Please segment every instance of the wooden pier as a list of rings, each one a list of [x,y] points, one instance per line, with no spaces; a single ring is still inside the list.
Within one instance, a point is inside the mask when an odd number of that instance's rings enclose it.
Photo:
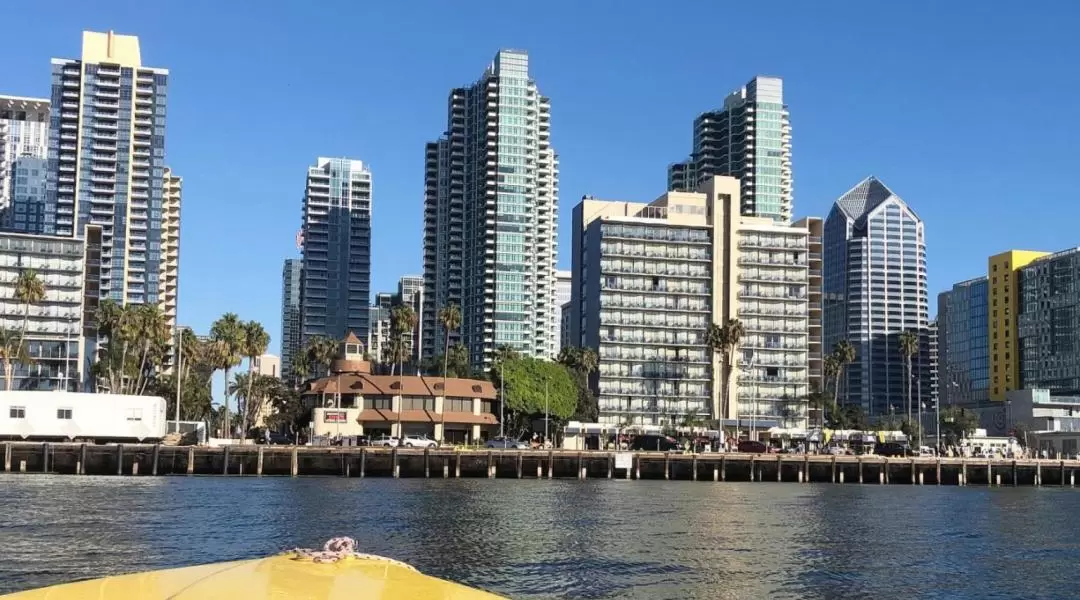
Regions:
[[[159,476],[166,475],[387,477],[422,478],[649,479],[659,480],[936,485],[1039,485],[1074,486],[1080,461],[1037,459],[888,458],[870,455],[854,456],[718,453],[692,454],[645,452],[570,451],[283,447],[279,446],[233,446],[217,447],[1,442],[4,473],[45,473],[75,475]]]

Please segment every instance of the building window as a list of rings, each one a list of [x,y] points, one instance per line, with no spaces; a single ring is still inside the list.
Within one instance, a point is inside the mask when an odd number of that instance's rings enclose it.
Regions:
[[[392,398],[386,397],[378,397],[374,398],[364,398],[364,408],[367,409],[392,410]]]
[[[58,408],[57,411],[57,419],[66,420],[72,420],[72,409],[68,408]]]
[[[25,406],[10,406],[9,413],[9,418],[14,419],[25,419]]]

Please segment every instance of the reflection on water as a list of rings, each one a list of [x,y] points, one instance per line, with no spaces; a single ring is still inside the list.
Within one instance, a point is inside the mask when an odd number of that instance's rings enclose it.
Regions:
[[[1074,532],[1080,531],[1080,493],[1052,488],[994,489],[938,487],[622,481],[446,480],[231,478],[113,478],[0,475],[4,516],[0,520],[0,592],[114,573],[258,556],[294,546],[315,546],[335,534],[357,537],[363,550],[404,560],[429,573],[518,598],[1061,598],[1075,596],[1070,574],[1080,555]]]

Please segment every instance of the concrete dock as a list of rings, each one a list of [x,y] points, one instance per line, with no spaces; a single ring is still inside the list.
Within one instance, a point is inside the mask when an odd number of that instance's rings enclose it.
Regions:
[[[281,446],[234,446],[218,447],[1,442],[4,473],[51,473],[55,474],[148,476],[167,475],[396,477],[424,478],[496,478],[584,479],[605,478],[662,480],[935,485],[1050,485],[1074,487],[1080,464],[1078,460],[923,458],[888,458],[870,455],[856,456],[718,453],[690,454],[647,452],[567,451],[285,447]]]

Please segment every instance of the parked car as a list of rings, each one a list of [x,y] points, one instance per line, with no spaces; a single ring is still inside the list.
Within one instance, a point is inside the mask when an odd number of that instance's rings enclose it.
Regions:
[[[269,432],[264,432],[259,439],[259,443],[270,445],[294,445],[294,440],[292,435],[271,431]]]
[[[669,436],[650,434],[636,435],[630,443],[630,449],[640,451],[657,451],[668,452],[681,450],[677,440]]]
[[[768,453],[768,447],[763,443],[759,441],[749,440],[743,440],[738,443],[737,451],[741,453]]]
[[[407,447],[434,448],[438,446],[437,442],[426,437],[427,436],[411,435],[406,435],[403,440],[401,440],[400,445]]]
[[[509,449],[526,449],[530,446],[524,442],[508,437],[501,437],[497,436],[488,440],[485,445],[486,448]]]
[[[399,444],[399,439],[395,436],[390,436],[383,434],[370,440],[370,445],[373,447],[397,447]]]
[[[875,446],[875,454],[887,457],[898,457],[913,456],[915,453],[903,444],[892,442],[885,443],[880,443]]]

